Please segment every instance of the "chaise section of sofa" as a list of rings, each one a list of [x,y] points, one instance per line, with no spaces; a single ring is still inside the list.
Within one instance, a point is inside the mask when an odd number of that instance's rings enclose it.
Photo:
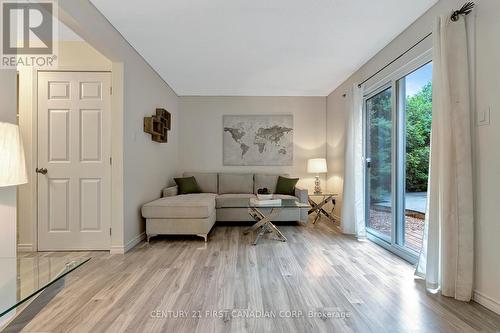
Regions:
[[[171,195],[163,197],[146,204],[142,208],[142,214],[146,221],[146,233],[148,241],[152,237],[161,234],[178,234],[197,235],[207,240],[207,236],[215,222],[216,218],[215,205],[216,194],[212,193],[195,193],[197,194],[175,195]],[[169,194],[176,192],[176,188],[170,188]]]
[[[141,212],[146,221],[146,231],[148,242],[151,237],[162,234],[178,234],[197,235],[203,237],[207,241],[208,234],[216,221],[225,222],[254,222],[255,220],[250,216],[246,207],[237,207],[235,201],[241,202],[241,199],[248,199],[256,197],[257,189],[266,187],[274,193],[279,175],[243,173],[207,173],[185,172],[184,177],[195,177],[202,193],[178,195],[176,186],[165,188],[163,192],[163,197],[144,205]],[[308,208],[299,208],[292,207],[283,209],[272,221],[298,221],[307,223]],[[307,203],[308,197],[308,190],[296,188],[294,196],[276,194],[275,197],[285,199],[294,199],[302,203]],[[272,208],[260,208],[266,214]]]

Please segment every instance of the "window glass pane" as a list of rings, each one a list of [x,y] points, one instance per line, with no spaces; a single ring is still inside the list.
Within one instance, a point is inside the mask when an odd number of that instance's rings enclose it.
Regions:
[[[430,139],[432,112],[432,63],[428,63],[405,77],[399,86],[405,89],[403,96],[405,96],[404,104],[405,122],[405,163],[404,224],[404,246],[413,251],[420,252],[422,244],[425,214],[426,210],[430,144]]]
[[[387,89],[366,100],[367,136],[366,151],[367,157],[371,160],[367,169],[367,191],[368,211],[367,226],[376,232],[377,236],[390,241],[391,237],[392,221],[392,193],[391,186],[392,164],[392,88]]]

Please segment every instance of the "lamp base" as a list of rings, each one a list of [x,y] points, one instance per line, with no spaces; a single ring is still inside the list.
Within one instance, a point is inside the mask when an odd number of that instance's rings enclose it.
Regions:
[[[315,181],[314,194],[321,194],[322,192],[320,184],[320,180],[319,176],[315,176]]]

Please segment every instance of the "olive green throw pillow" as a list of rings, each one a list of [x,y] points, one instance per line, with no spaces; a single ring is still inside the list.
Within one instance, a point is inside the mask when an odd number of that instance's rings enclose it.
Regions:
[[[295,187],[297,183],[299,180],[299,178],[288,178],[280,176],[278,178],[275,194],[293,195],[291,196],[295,195]]]
[[[178,178],[174,178],[175,181],[178,187],[178,193],[179,195],[183,194],[196,193],[201,193],[201,190],[194,176],[190,177]]]

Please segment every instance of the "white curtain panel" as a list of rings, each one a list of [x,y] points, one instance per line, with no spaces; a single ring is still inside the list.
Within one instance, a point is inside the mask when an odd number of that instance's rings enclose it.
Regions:
[[[352,234],[361,239],[366,237],[364,209],[364,188],[363,184],[364,180],[363,170],[362,119],[362,102],[363,100],[362,89],[355,84],[350,90],[347,97],[346,137],[345,146],[345,158],[342,207],[341,229],[343,233]]]
[[[469,85],[469,68],[466,27],[464,17],[460,17],[459,21],[453,23],[448,16],[440,16],[435,23],[433,33],[433,102],[430,167],[427,211],[425,225],[423,249],[419,259],[416,274],[424,278],[428,289],[436,291],[440,289],[442,294],[464,301],[470,301],[472,294],[473,271],[474,265],[473,260],[474,250],[472,161],[471,144],[471,123]]]

